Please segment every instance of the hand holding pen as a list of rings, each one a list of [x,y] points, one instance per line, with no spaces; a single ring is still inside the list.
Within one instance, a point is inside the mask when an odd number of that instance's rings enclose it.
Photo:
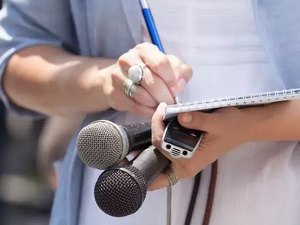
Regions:
[[[147,110],[146,114],[150,116],[154,113],[159,103],[164,102],[168,104],[174,104],[177,95],[183,88],[191,77],[192,71],[189,66],[173,55],[166,55],[157,31],[153,17],[149,7],[145,0],[141,0],[140,3],[142,13],[153,44],[143,43],[136,46],[128,52],[121,56],[117,64],[122,67],[122,71],[127,79],[123,83],[124,92],[130,99],[139,104],[146,107],[141,114],[145,114],[144,110]],[[135,108],[139,110],[140,106]]]
[[[165,53],[159,34],[157,28],[151,11],[149,6],[147,2],[147,0],[139,0],[140,5],[142,10],[142,12],[145,22],[148,32],[152,42],[152,44],[156,45],[161,52]],[[179,103],[179,101],[178,92],[182,92],[184,87],[185,87],[187,80],[185,79],[181,79],[179,78],[179,80],[176,88],[175,89],[177,90],[172,90],[175,100],[175,103]],[[169,56],[171,61],[173,56]],[[173,60],[177,60],[177,58],[173,58]],[[191,68],[188,68],[190,71],[191,73]],[[177,76],[179,77],[181,76],[179,75]]]

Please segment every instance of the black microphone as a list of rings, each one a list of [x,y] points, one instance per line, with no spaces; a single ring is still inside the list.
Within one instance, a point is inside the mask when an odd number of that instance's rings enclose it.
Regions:
[[[102,211],[111,216],[116,217],[123,217],[135,213],[141,206],[146,196],[147,188],[158,174],[160,173],[169,165],[170,161],[159,152],[154,146],[151,146],[142,152],[133,160],[129,164],[106,170],[100,175],[95,185],[94,192],[94,196],[97,204]]]
[[[143,150],[151,145],[151,127],[150,123],[141,123],[125,125],[118,125],[112,122],[105,120],[100,120],[92,123],[86,126],[80,131],[77,142],[77,149],[79,157],[87,166],[93,167],[99,169],[105,169],[115,165],[125,158],[128,153],[133,150]]]

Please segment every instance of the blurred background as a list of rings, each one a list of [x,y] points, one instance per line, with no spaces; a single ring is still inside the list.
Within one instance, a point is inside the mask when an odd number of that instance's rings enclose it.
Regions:
[[[55,177],[51,177],[52,171],[47,168],[40,166],[45,162],[41,162],[41,150],[39,141],[45,127],[46,119],[35,119],[19,116],[6,111],[0,100],[0,225],[45,225],[49,223],[49,217],[51,206],[53,199],[53,192],[55,189]],[[3,2],[0,1],[1,7]]]
[[[45,122],[44,120],[33,120],[29,118],[22,117],[6,112],[2,103],[0,103],[0,187],[0,225],[44,225],[48,224],[49,217],[53,196],[53,190],[48,182],[46,175],[39,167],[37,161],[38,151],[37,145],[41,131]]]

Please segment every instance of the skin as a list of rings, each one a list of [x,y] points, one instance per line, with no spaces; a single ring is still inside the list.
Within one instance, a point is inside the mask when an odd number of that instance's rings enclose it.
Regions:
[[[92,58],[75,55],[58,48],[47,46],[35,46],[29,47],[13,55],[10,59],[4,75],[4,89],[10,99],[17,105],[51,116],[75,116],[102,111],[111,108],[122,111],[127,111],[137,115],[152,118],[153,144],[159,148],[164,128],[162,120],[165,104],[174,104],[174,97],[181,91],[192,75],[192,69],[175,56],[165,55],[159,51],[157,47],[151,44],[144,43],[138,45],[124,54],[118,60],[103,58]],[[182,125],[189,128],[203,130],[205,134],[199,148],[192,159],[174,159],[163,151],[160,151],[172,161],[172,167],[179,180],[193,176],[205,167],[227,152],[244,143],[252,141],[281,141],[300,140],[300,101],[296,100],[262,106],[239,109],[235,108],[228,108],[220,109],[212,113],[202,113],[198,112],[181,114],[178,118]],[[129,67],[137,63],[146,64],[145,77],[134,96],[130,98],[124,94],[123,87]],[[154,181],[149,190],[155,190],[169,185],[167,177],[162,174]],[[160,106],[156,109],[160,102],[164,102]]]
[[[190,67],[174,56],[161,53],[157,47],[148,43],[144,43],[138,45],[124,54],[118,59],[94,58],[75,55],[58,48],[44,45],[28,47],[13,55],[10,59],[4,75],[4,89],[10,99],[16,104],[23,107],[52,116],[62,116],[79,115],[103,111],[112,108],[121,111],[127,111],[140,116],[150,118],[160,102],[174,103],[174,97],[182,84],[188,82],[193,72]],[[127,78],[126,76],[129,67],[137,63],[145,66],[144,73],[144,78],[132,99],[124,94],[123,85]]]
[[[259,106],[243,108],[238,109],[233,107],[225,108],[220,109],[211,113],[195,112],[178,114],[178,119],[181,125],[188,128],[200,130],[205,132],[203,139],[195,153],[191,159],[174,159],[165,151],[160,149],[160,147],[164,129],[163,116],[166,103],[160,104],[152,119],[152,142],[167,158],[171,160],[171,165],[178,180],[193,177],[200,171],[223,155],[232,150],[238,146],[248,142],[257,141],[300,141],[300,100],[294,100],[285,102],[275,103],[263,106]],[[165,174],[160,174],[154,181],[149,188],[150,191],[169,186],[169,182]]]
[[[47,115],[50,119],[48,125],[52,129],[46,129],[40,141],[41,154],[39,155],[40,163],[44,166],[52,163],[52,156],[61,157],[64,153],[62,143],[68,142],[71,135],[87,114],[104,111],[110,108],[121,111],[126,111],[139,116],[145,117],[150,119],[160,102],[174,103],[174,98],[184,87],[192,75],[192,69],[175,56],[162,54],[156,46],[145,42],[136,46],[116,59],[86,57],[72,54],[62,49],[50,46],[42,45],[31,46],[16,53],[10,58],[4,74],[3,87],[9,99],[17,105]],[[123,85],[127,78],[128,69],[135,64],[141,64],[144,68],[144,78],[132,98],[125,95]],[[53,178],[54,171],[50,169],[50,181],[55,189],[56,184]]]

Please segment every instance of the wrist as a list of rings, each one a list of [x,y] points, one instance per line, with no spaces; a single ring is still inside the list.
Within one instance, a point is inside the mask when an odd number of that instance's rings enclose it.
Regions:
[[[113,66],[108,66],[108,67],[100,69],[100,70],[93,71],[91,77],[90,82],[88,82],[88,88],[90,93],[90,100],[91,106],[90,104],[91,110],[92,112],[101,111],[107,110],[107,109],[111,108],[111,106],[107,95],[105,91],[105,87],[108,85],[107,83],[109,79],[110,73],[111,75],[111,70]]]
[[[243,129],[246,130],[246,140],[247,142],[251,142],[262,141],[263,135],[262,137],[262,133],[264,133],[265,124],[268,119],[268,116],[265,109],[263,108],[266,106],[255,106],[243,109],[245,113],[245,125]]]
[[[87,113],[92,113],[106,110],[111,107],[109,103],[107,95],[105,93],[105,85],[107,85],[107,81],[110,77],[112,65],[116,61],[112,60],[107,60],[91,59],[96,62],[88,62],[90,63],[81,74],[79,81],[81,86],[84,91],[82,103],[83,103],[82,109]]]
[[[249,113],[248,116],[249,132],[249,136],[251,141],[272,141],[289,140],[292,135],[289,134],[288,122],[286,117],[290,102],[281,102],[260,106],[252,107],[247,109]]]

